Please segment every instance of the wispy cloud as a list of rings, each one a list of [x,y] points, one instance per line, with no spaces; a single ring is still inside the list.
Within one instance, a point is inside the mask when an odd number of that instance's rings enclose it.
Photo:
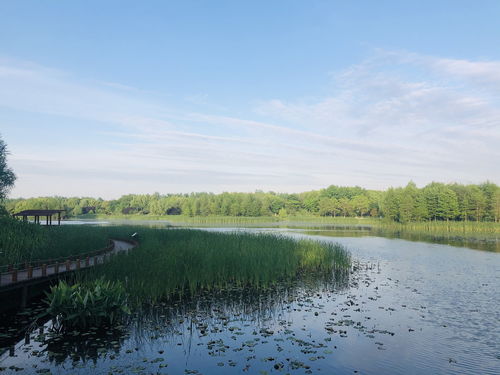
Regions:
[[[500,62],[444,59],[403,52],[378,51],[372,58],[331,75],[329,96],[286,101],[281,99],[261,100],[257,106],[249,107],[246,115],[232,115],[219,104],[210,108],[204,94],[202,108],[188,97],[186,110],[177,110],[174,103],[165,104],[149,92],[116,83],[87,81],[66,73],[24,62],[0,58],[0,107],[26,113],[49,115],[55,123],[68,123],[67,119],[78,119],[77,125],[69,125],[64,128],[69,135],[77,127],[101,140],[99,146],[75,139],[61,147],[54,133],[54,143],[43,149],[36,144],[36,132],[52,131],[28,124],[30,133],[25,139],[11,142],[12,162],[20,178],[13,195],[68,194],[115,196],[129,192],[215,191],[269,189],[283,191],[297,191],[322,187],[331,184],[356,184],[376,188],[405,184],[411,178],[421,185],[433,180],[472,182],[487,180],[500,181],[498,168],[500,132]],[[59,180],[67,190],[53,191]],[[29,144],[32,153],[27,154],[22,151]],[[32,184],[35,178],[43,183]],[[13,126],[0,123],[0,127]]]

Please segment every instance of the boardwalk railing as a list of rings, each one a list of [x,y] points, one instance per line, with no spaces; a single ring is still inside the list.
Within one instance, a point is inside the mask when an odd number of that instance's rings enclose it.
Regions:
[[[9,286],[20,283],[28,282],[33,280],[42,278],[93,266],[104,263],[114,254],[115,244],[114,240],[110,240],[108,245],[104,248],[91,252],[50,259],[32,261],[4,266],[0,267],[0,287]],[[137,242],[128,240],[134,247],[137,245]]]

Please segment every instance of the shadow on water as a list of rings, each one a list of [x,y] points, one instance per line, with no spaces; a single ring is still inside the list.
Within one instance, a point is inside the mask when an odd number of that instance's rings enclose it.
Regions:
[[[336,293],[346,289],[349,285],[350,271],[301,275],[297,280],[285,283],[277,282],[272,286],[260,288],[239,287],[202,291],[192,297],[180,296],[152,305],[143,305],[134,309],[132,315],[118,325],[83,332],[76,330],[61,332],[52,329],[52,321],[47,318],[38,318],[45,308],[42,300],[34,301],[26,309],[7,313],[1,316],[0,355],[0,372],[3,361],[9,358],[18,357],[15,363],[25,363],[23,358],[39,369],[38,373],[50,373],[48,368],[43,369],[42,364],[53,369],[71,366],[75,369],[83,369],[90,364],[99,367],[103,361],[113,360],[120,355],[136,353],[139,349],[153,345],[156,341],[173,342],[179,335],[189,342],[194,337],[199,338],[214,334],[227,332],[238,335],[238,323],[259,327],[262,322],[277,319],[286,307],[306,295],[313,295],[320,291]],[[28,369],[15,365],[8,368],[17,372]],[[228,349],[223,347],[218,351],[224,351]]]

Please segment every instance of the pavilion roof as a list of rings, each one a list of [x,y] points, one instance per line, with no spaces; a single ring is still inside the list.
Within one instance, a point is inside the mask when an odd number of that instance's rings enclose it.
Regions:
[[[13,216],[50,216],[54,214],[63,212],[66,210],[24,210],[14,214]]]

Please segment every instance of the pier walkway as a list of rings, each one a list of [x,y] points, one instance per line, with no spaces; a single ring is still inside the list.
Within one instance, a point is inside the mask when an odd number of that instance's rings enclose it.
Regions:
[[[131,249],[137,246],[137,242],[133,241],[115,240],[110,240],[109,245],[105,248],[93,252],[65,257],[56,259],[32,262],[21,265],[10,266],[6,271],[0,273],[0,293],[4,291],[22,288],[64,275],[68,273],[102,264],[108,261],[114,255],[123,252],[127,252]]]

